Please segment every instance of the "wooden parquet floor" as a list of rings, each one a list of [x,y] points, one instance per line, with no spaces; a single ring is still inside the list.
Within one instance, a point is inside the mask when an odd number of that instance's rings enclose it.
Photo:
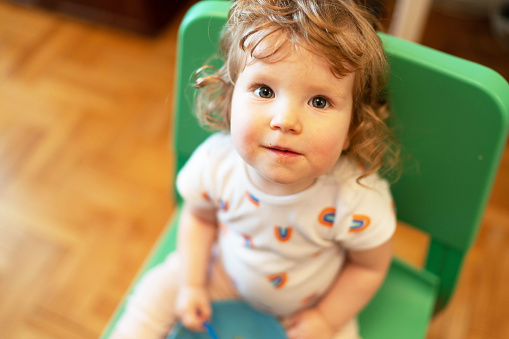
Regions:
[[[170,215],[173,207],[169,192],[172,165],[169,141],[173,79],[174,51],[177,22],[160,38],[150,39],[69,20],[40,11],[29,10],[0,1],[0,338],[97,338]]]
[[[174,203],[170,196],[173,160],[170,145],[173,74],[177,20],[158,38],[148,38],[76,21],[45,12],[16,6],[7,2],[0,2],[0,339],[97,338],[123,295],[172,212]],[[437,317],[430,329],[429,338],[509,338],[509,210],[509,152],[506,151],[478,241],[468,258],[458,290],[448,309]],[[466,57],[494,68],[509,79],[509,53],[498,48],[490,39],[483,22],[466,23],[476,40],[462,36],[453,20],[436,12],[424,42],[451,53]],[[405,252],[413,248],[414,235],[402,229],[398,235],[398,251]],[[444,32],[437,25],[448,26]]]

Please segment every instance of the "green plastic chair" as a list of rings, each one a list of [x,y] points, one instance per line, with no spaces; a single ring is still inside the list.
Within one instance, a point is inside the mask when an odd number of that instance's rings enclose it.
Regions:
[[[425,267],[415,267],[400,258],[395,258],[385,282],[375,297],[359,316],[362,337],[366,339],[385,338],[424,338],[432,316],[445,307],[454,291],[465,256],[475,240],[507,138],[509,123],[509,85],[499,74],[483,66],[387,35],[380,34],[389,60],[391,72],[389,101],[395,116],[394,128],[403,146],[405,162],[403,176],[392,188],[399,220],[411,225],[429,235],[430,241]],[[187,13],[180,27],[178,45],[178,60],[176,72],[175,140],[176,168],[180,169],[194,150],[208,134],[200,128],[193,114],[193,89],[191,84],[193,72],[207,62],[215,52],[220,32],[227,18],[230,2],[209,0],[197,3]],[[140,276],[149,268],[162,261],[175,247],[175,233],[179,207],[141,271]],[[101,338],[107,338],[125,307],[122,302]]]

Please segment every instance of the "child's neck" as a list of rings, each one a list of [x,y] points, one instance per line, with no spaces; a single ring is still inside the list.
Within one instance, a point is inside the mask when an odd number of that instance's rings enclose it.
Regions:
[[[248,177],[254,186],[265,193],[275,196],[286,196],[296,194],[303,191],[313,185],[317,178],[306,181],[288,184],[284,184],[271,181],[265,178],[258,173],[255,169],[248,165],[246,165]]]

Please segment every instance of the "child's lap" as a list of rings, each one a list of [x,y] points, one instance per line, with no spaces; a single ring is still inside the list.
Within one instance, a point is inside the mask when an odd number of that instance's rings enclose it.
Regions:
[[[162,263],[152,268],[143,276],[129,300],[126,310],[118,325],[118,332],[131,334],[127,336],[120,336],[117,338],[161,338],[169,331],[176,321],[176,316],[174,312],[174,307],[180,275],[178,252],[174,252]],[[219,260],[213,260],[208,270],[208,292],[212,301],[239,298],[234,286]],[[356,319],[352,319],[341,331],[335,334],[334,339],[359,339]]]

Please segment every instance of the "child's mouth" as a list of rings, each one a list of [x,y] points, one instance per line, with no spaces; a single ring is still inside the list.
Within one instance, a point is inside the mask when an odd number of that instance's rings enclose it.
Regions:
[[[301,155],[301,154],[296,152],[289,149],[277,147],[267,147],[265,148],[279,156],[286,157],[292,157]]]

